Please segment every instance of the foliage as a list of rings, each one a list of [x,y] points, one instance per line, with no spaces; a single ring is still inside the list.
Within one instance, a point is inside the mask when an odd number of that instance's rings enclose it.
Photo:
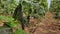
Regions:
[[[34,14],[34,10],[35,8],[37,12],[36,15],[37,13],[40,17],[42,13],[43,15],[47,10],[47,0],[42,1],[44,0],[33,0],[27,1],[29,0],[23,0],[22,3],[23,8],[23,12],[27,15],[29,14],[29,9],[31,8],[32,9],[32,13],[30,15],[32,16],[36,14]]]
[[[17,30],[12,34],[26,34],[23,30],[19,29],[15,29]]]
[[[14,10],[17,5],[17,4],[16,0],[0,0],[0,13],[5,13],[9,14],[13,13]]]
[[[18,17],[18,20],[25,23],[26,21],[28,24],[29,20],[28,18],[27,20],[27,16],[31,16],[37,18],[41,16],[45,16],[44,15],[47,9],[47,0],[41,1],[43,0],[38,1],[40,2],[36,2],[33,0],[34,1],[30,0],[31,1],[27,0],[21,0],[19,4],[16,8],[17,8],[16,13],[14,11],[14,16],[15,14],[14,18],[15,16],[17,20]],[[24,18],[22,15],[22,13],[24,13],[23,16],[25,14]],[[35,12],[36,10],[36,14]],[[20,6],[21,5],[23,6]],[[21,7],[22,7],[22,8],[21,9]],[[21,19],[20,20],[20,18],[21,18]]]
[[[9,26],[11,27],[9,28],[12,28],[16,26],[17,26],[17,25],[12,17],[4,16],[0,15],[0,20],[5,20],[6,22],[4,23],[8,25]],[[16,31],[12,34],[26,34],[23,30],[18,28],[19,27],[16,27]]]
[[[51,5],[50,10],[54,15],[56,19],[57,18],[60,19],[60,1],[56,0],[52,0],[54,1],[51,1]]]
[[[6,23],[4,24],[6,24],[12,28],[13,27],[17,24],[14,23],[14,19],[11,17],[6,16],[8,17],[5,16],[0,16],[0,20],[5,20]]]

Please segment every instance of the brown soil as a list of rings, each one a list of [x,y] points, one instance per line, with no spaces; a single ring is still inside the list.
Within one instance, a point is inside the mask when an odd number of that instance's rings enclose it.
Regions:
[[[27,34],[60,34],[60,20],[55,19],[53,18],[53,14],[51,12],[47,12],[45,15],[45,18],[39,18],[38,20],[34,19],[31,19],[29,26],[30,27],[25,27],[25,32],[26,30]]]

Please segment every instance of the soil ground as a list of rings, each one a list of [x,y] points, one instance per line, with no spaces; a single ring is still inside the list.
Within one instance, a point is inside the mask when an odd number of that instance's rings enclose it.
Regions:
[[[45,18],[39,18],[38,20],[34,19],[31,18],[30,21],[31,19],[29,26],[30,27],[25,27],[25,32],[26,30],[27,34],[60,34],[60,20],[53,18],[54,16],[51,12],[47,12],[45,15]]]

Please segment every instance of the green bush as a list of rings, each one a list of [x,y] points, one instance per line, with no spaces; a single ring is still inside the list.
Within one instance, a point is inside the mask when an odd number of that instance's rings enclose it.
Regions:
[[[58,0],[52,0],[51,3],[50,11],[54,14],[54,17],[60,19],[60,1]]]
[[[0,18],[0,20],[6,20],[5,25],[6,23],[9,27],[10,25],[10,28],[13,28],[14,26],[18,26],[17,25],[12,17],[4,16],[1,15]],[[27,34],[21,29],[20,29],[17,27],[16,31],[12,33],[15,34]]]

